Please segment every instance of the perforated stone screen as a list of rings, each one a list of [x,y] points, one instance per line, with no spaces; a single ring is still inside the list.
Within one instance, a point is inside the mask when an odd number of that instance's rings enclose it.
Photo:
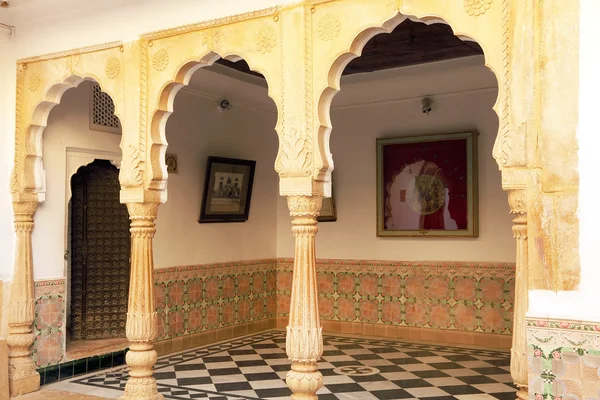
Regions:
[[[91,93],[90,129],[93,130],[115,133],[121,133],[121,127],[119,119],[114,114],[114,103],[112,99],[108,94],[103,92],[97,83],[93,83]]]

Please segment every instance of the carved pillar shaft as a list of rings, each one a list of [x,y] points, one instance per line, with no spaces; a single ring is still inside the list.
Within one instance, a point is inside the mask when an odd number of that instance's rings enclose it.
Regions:
[[[131,271],[126,329],[126,334],[130,344],[130,349],[126,356],[126,362],[130,368],[129,377],[125,389],[125,395],[120,399],[131,400],[158,400],[164,398],[158,392],[152,369],[157,359],[157,354],[153,347],[153,341],[156,336],[156,314],[154,290],[154,267],[153,262],[152,239],[155,233],[155,226],[154,221],[157,215],[159,203],[127,203],[131,224]]]
[[[286,345],[287,356],[292,360],[292,369],[288,373],[286,379],[287,385],[292,391],[292,399],[317,399],[316,393],[323,385],[322,375],[317,369],[317,362],[320,358],[323,350],[322,331],[319,318],[316,264],[315,241],[317,230],[317,219],[323,199],[319,196],[291,196],[287,198],[293,226],[292,230],[295,237],[295,247],[294,264],[289,323],[287,328]]]
[[[510,367],[511,375],[516,386],[518,387],[517,398],[524,400],[528,398],[528,365],[527,348],[526,325],[526,314],[528,307],[528,278],[527,217],[525,194],[525,190],[511,190],[509,193],[509,200],[511,208],[511,213],[515,215],[513,222],[513,231],[517,249],[516,258],[515,291],[512,345],[511,352],[511,363]]]
[[[38,204],[37,201],[13,202],[16,237],[16,246],[14,272],[10,298],[8,325],[9,325],[9,335],[7,339],[9,350],[9,383],[11,396],[28,393],[38,390],[40,386],[40,379],[31,355],[31,347],[34,341],[34,336],[32,332],[32,324],[34,320],[34,285],[32,255],[32,243],[31,238],[34,225],[34,215]]]

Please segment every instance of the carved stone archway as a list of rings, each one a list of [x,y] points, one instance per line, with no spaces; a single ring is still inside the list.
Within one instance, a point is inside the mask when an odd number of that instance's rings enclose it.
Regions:
[[[152,344],[157,329],[154,305],[152,241],[159,204],[165,202],[167,175],[163,160],[167,143],[163,130],[178,89],[187,83],[194,69],[212,63],[219,57],[241,57],[266,77],[278,114],[279,152],[274,166],[280,176],[280,195],[287,196],[296,244],[287,352],[294,364],[287,381],[297,397],[312,398],[322,383],[315,364],[322,351],[321,329],[318,316],[315,259],[316,222],[323,196],[330,196],[333,164],[328,142],[331,128],[329,108],[344,66],[359,53],[366,42],[376,33],[389,31],[408,16],[427,22],[446,22],[458,36],[476,40],[484,50],[487,66],[497,74],[500,93],[495,108],[500,121],[500,130],[493,153],[502,171],[503,188],[508,191],[517,245],[517,279],[512,371],[515,382],[524,388],[518,393],[523,399],[527,391],[524,320],[527,304],[527,275],[536,272],[534,287],[573,290],[578,280],[544,282],[539,271],[544,269],[547,255],[552,272],[558,274],[558,249],[565,247],[551,230],[563,231],[574,222],[566,218],[549,228],[537,215],[556,210],[577,196],[572,177],[559,173],[554,165],[566,163],[550,150],[553,138],[565,142],[565,132],[571,132],[573,121],[557,123],[548,116],[560,113],[560,97],[557,90],[548,91],[550,83],[569,94],[576,67],[558,75],[556,64],[567,63],[552,51],[560,30],[560,13],[550,13],[552,0],[546,2],[513,0],[306,0],[299,3],[146,34],[131,43],[115,43],[19,61],[17,78],[15,156],[11,182],[17,239],[9,322],[10,378],[12,395],[30,392],[40,386],[30,354],[33,313],[33,277],[31,233],[36,205],[43,200],[43,172],[41,158],[41,137],[50,108],[59,102],[62,92],[87,78],[95,79],[113,99],[122,127],[121,201],[127,204],[131,219],[132,259],[127,335],[131,344],[127,359],[131,372],[125,399],[160,399],[151,371],[157,357]],[[531,78],[544,67],[545,74],[538,79]],[[539,15],[546,17],[542,36]],[[535,247],[527,238],[535,234]]]
[[[123,48],[119,42],[94,48],[27,59],[19,62],[17,69],[15,155],[10,187],[12,193],[16,235],[15,266],[10,300],[9,329],[9,379],[11,395],[25,394],[39,388],[39,375],[31,358],[31,346],[34,340],[31,328],[34,318],[34,304],[32,250],[31,236],[35,211],[39,203],[44,200],[45,181],[42,158],[42,135],[52,108],[59,103],[64,92],[86,80],[94,79],[115,102],[115,115],[120,116],[123,93]]]

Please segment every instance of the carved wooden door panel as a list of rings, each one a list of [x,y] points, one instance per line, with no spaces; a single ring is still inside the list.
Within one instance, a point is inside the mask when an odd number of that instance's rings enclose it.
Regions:
[[[79,170],[71,179],[72,198],[71,203],[71,336],[73,340],[86,340],[125,337],[125,328],[128,298],[130,263],[130,240],[128,211],[125,205],[119,202],[119,194],[120,188],[117,168],[106,160],[97,160]]]

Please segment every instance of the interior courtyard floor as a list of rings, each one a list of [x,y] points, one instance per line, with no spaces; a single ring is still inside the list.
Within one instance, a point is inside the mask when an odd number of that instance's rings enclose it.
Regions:
[[[324,349],[319,368],[324,377],[324,387],[318,392],[320,400],[347,399],[416,399],[443,400],[449,399],[472,400],[514,400],[515,392],[509,372],[510,357],[509,352],[384,339],[330,335],[324,336]],[[285,353],[285,332],[273,330],[160,357],[155,367],[158,390],[168,399],[202,399],[221,400],[244,399],[289,399],[290,392],[285,383],[285,376],[291,365]],[[70,392],[72,397],[60,396],[60,398],[117,398],[122,396],[127,377],[126,367],[119,367],[78,377],[46,386],[38,393],[20,397],[24,399],[53,399],[47,393],[54,391]]]

